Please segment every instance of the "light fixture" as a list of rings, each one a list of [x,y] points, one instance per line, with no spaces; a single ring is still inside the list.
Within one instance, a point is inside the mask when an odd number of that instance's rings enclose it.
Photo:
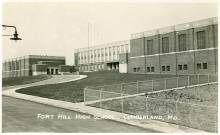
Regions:
[[[17,36],[19,35],[17,32],[17,30],[15,26],[5,25],[3,25],[1,26],[5,28],[10,27],[15,29],[15,30],[13,35],[1,35],[4,36],[13,36],[13,37],[9,39],[11,40],[15,40],[15,41],[19,40],[23,40]]]

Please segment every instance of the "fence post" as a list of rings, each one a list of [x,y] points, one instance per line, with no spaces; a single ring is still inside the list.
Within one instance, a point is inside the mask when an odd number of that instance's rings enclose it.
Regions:
[[[154,80],[152,80],[152,93],[154,90]]]
[[[167,79],[166,77],[165,79],[165,83],[164,88],[165,90],[167,86],[166,87]]]
[[[124,113],[123,109],[124,109],[123,99],[122,95],[123,97],[123,94],[121,94],[121,98],[122,96],[121,101],[121,112]]]
[[[99,91],[99,95],[100,105],[100,109],[102,105],[101,106],[101,102],[102,96],[101,98],[102,91]]]
[[[148,98],[147,100],[148,96],[148,95],[144,98],[146,99],[145,102],[145,110],[147,115],[149,115],[148,112],[148,107],[147,109],[148,105],[147,102]]]
[[[137,80],[137,95],[139,92],[139,84]]]
[[[210,81],[210,74],[208,74],[208,84]]]
[[[175,105],[176,111],[177,123],[176,123],[178,126],[179,129],[178,115],[178,105],[177,104],[179,101],[179,95],[180,91],[178,91],[178,97],[175,103],[176,103]]]
[[[85,87],[83,91],[84,99],[84,104],[85,102],[85,92],[86,88]]]
[[[188,81],[187,86],[191,85],[190,84],[190,76],[188,76]]]
[[[121,83],[121,93],[123,93],[123,83]]]
[[[179,77],[177,77],[177,89],[179,86]]]
[[[199,73],[197,76],[197,84],[199,84]]]

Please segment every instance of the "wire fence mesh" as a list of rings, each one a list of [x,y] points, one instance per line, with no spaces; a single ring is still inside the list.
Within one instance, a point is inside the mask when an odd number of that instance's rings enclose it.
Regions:
[[[132,115],[154,116],[159,118],[157,120],[175,124],[208,131],[213,132],[217,132],[217,107],[218,103],[217,76],[215,75],[193,75],[189,76],[182,76],[170,78],[154,80],[139,81],[130,83],[126,83],[110,85],[102,86],[88,87],[84,89],[84,102],[95,101],[88,104],[91,106],[106,109]],[[189,86],[191,87],[184,87]]]

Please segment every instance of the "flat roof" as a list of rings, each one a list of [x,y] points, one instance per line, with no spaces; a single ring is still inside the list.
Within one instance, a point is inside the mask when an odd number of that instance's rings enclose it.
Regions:
[[[135,39],[143,37],[153,36],[159,34],[163,34],[168,33],[174,31],[179,31],[188,29],[192,28],[196,28],[210,25],[214,24],[218,24],[218,18],[216,17],[210,17],[212,18],[208,18],[194,21],[190,22],[184,23],[179,24],[165,27],[163,27],[156,29],[144,31],[142,32],[134,33],[130,35],[130,39]]]
[[[6,59],[2,62],[13,61],[13,60],[26,59],[30,59],[28,58],[37,59],[50,59],[61,60],[65,60],[65,56],[55,56],[41,55],[26,55],[24,56],[16,57],[14,58]]]
[[[74,50],[75,54],[77,52],[89,50],[97,49],[109,47],[118,46],[128,44],[130,44],[130,41],[128,40],[121,40],[123,41],[118,41],[106,43],[98,45],[87,47],[76,49]]]

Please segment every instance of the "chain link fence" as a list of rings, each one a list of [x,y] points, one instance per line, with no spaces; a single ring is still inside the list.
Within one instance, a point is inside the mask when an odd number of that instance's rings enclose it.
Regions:
[[[85,103],[91,106],[105,109],[120,112],[125,114],[145,116],[145,117],[149,117],[153,116],[157,120],[175,124],[203,130],[213,132],[217,132],[217,121],[218,117],[217,108],[218,95],[217,84],[217,75],[193,75],[191,76],[182,76],[170,78],[154,80],[139,81],[130,83],[126,83],[110,85],[90,87],[86,87],[84,90],[84,99]]]
[[[131,95],[141,93],[155,92],[156,91],[171,89],[177,88],[186,87],[203,84],[207,84],[215,82],[217,82],[217,75],[201,75],[199,74],[197,75],[181,76],[169,78],[152,80],[139,81],[135,82],[125,83],[108,85],[100,86],[95,86],[87,87],[83,90],[97,90],[111,92],[127,94]]]

